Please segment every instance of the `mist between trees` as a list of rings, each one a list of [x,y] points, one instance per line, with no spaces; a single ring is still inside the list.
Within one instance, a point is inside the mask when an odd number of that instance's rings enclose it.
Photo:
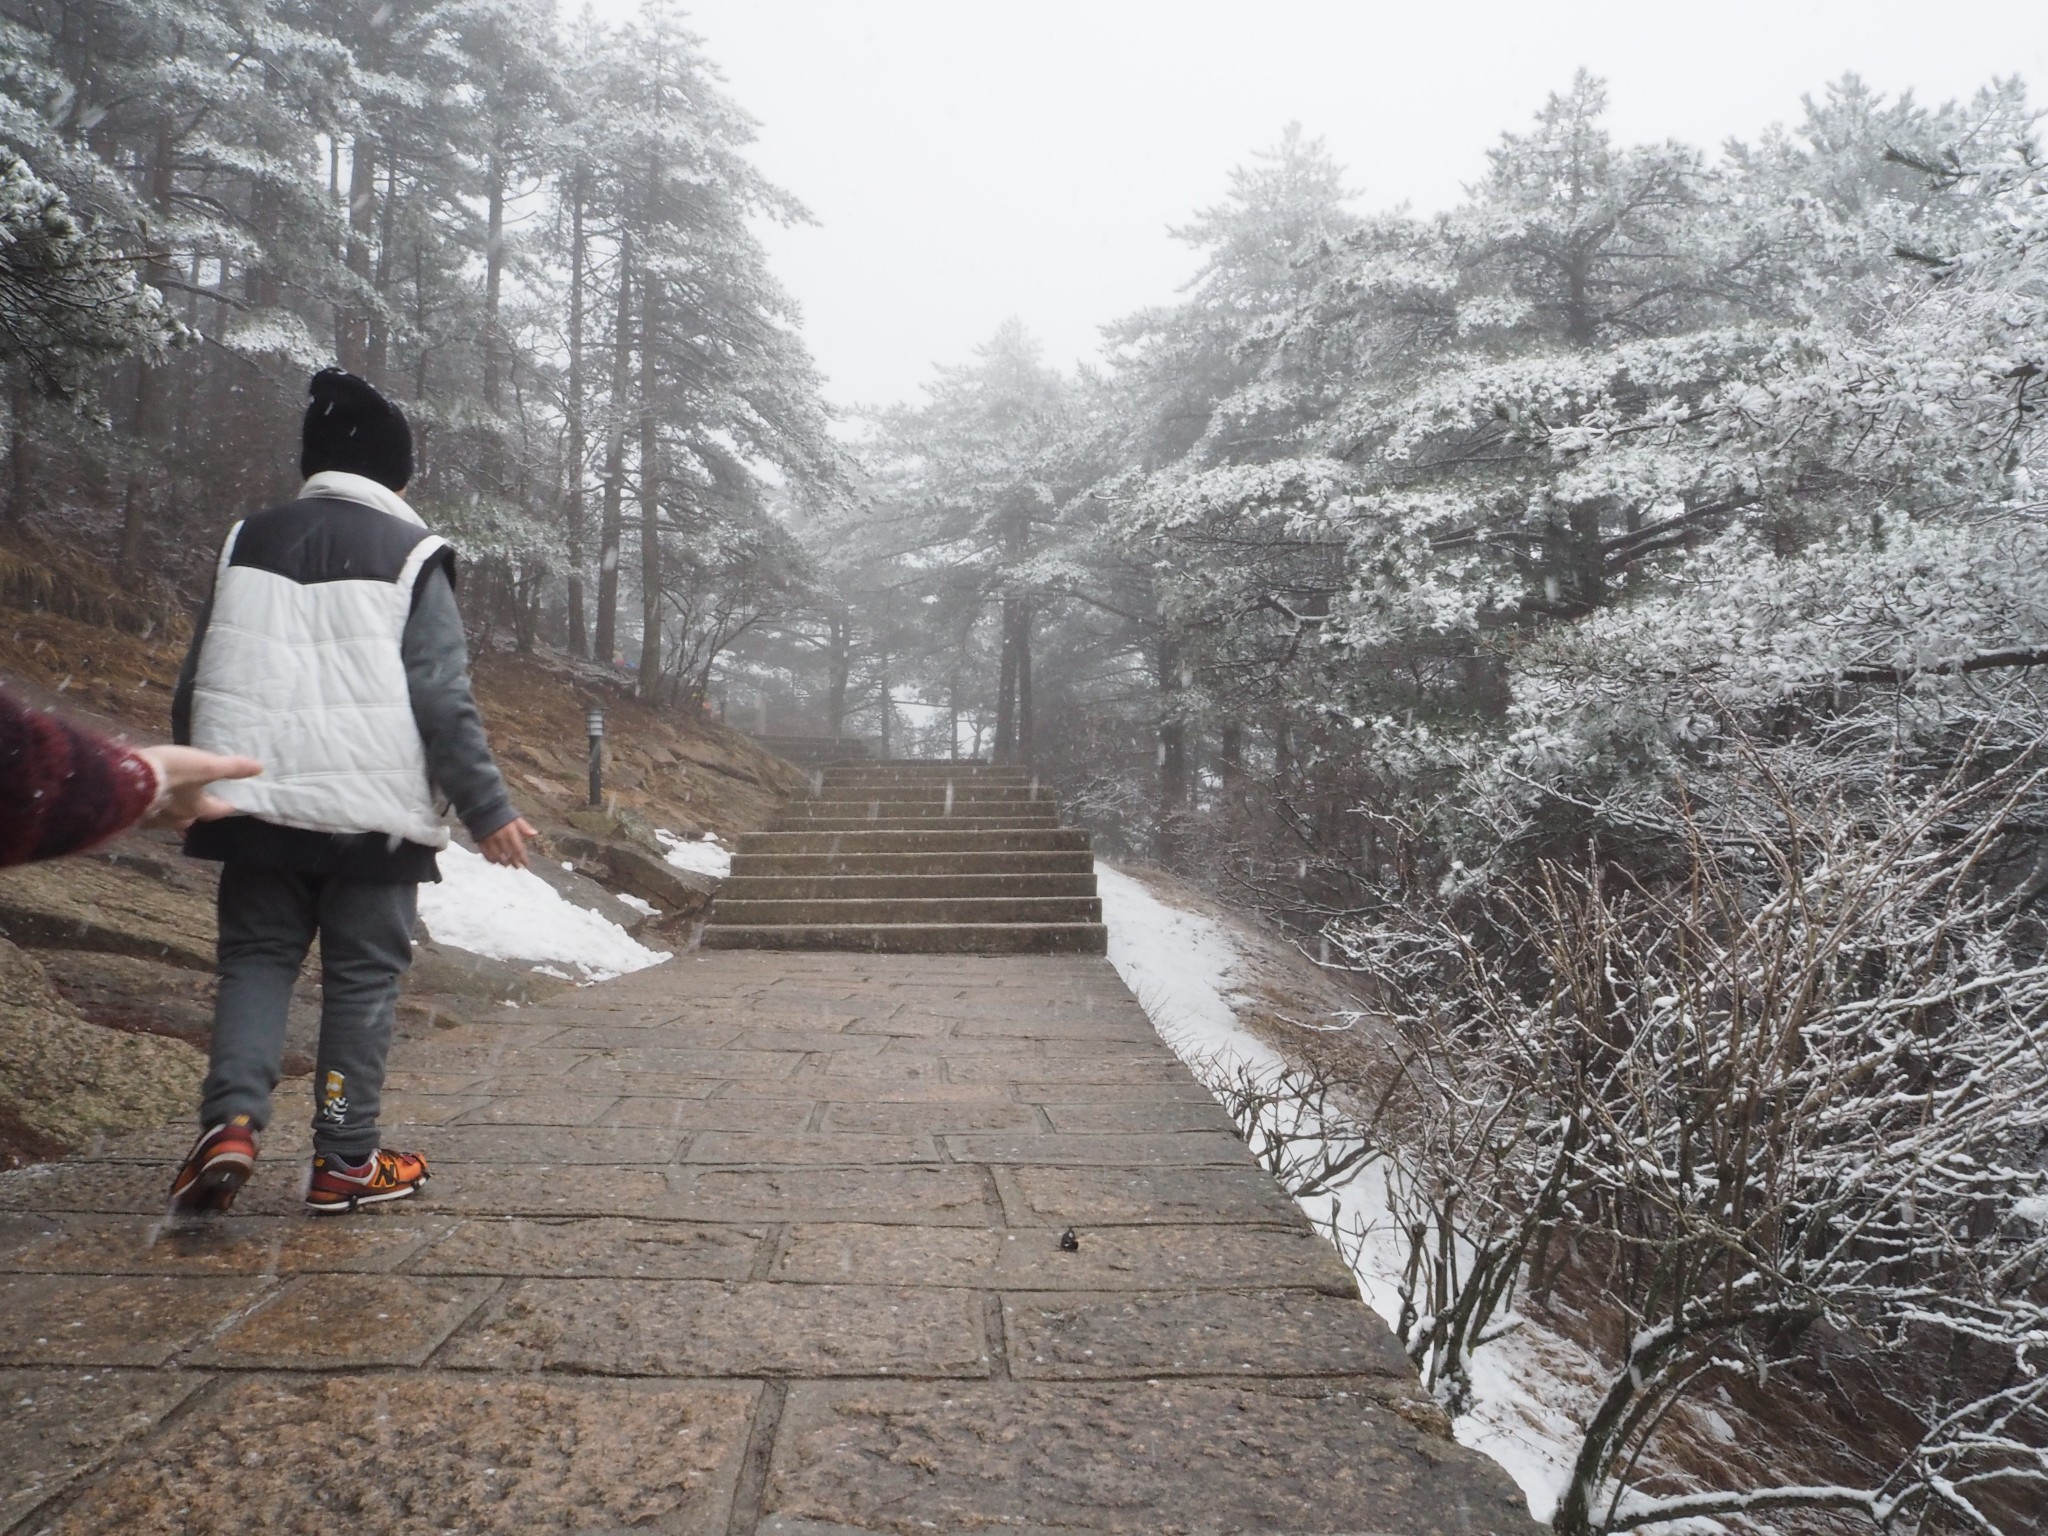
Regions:
[[[1718,151],[1610,142],[1600,83],[1582,76],[1498,145],[1464,203],[1439,217],[1360,213],[1318,143],[1292,129],[1176,233],[1202,261],[1179,301],[1107,325],[1099,364],[1062,375],[1014,325],[936,375],[924,399],[830,425],[794,315],[751,230],[805,212],[748,164],[749,122],[676,12],[655,6],[613,29],[533,3],[0,2],[0,360],[6,374],[6,541],[106,553],[137,592],[190,602],[231,519],[287,494],[304,375],[337,360],[401,398],[420,432],[416,504],[465,554],[464,609],[478,641],[620,664],[650,700],[923,752],[1027,762],[1056,784],[1106,849],[1172,866],[1280,927],[1359,990],[1358,1039],[1273,1115],[1383,1163],[1411,1265],[1410,1353],[1455,1409],[1472,1352],[1525,1307],[1613,1364],[1558,1523],[1579,1533],[1692,1514],[1774,1528],[2038,1531],[2047,1494],[2048,956],[2043,953],[2048,531],[2040,409],[2048,381],[2048,174],[2017,82],[1938,109],[1836,83],[1783,130]],[[1686,1460],[1677,1405],[1714,1398],[1783,1434],[1746,1481]]]

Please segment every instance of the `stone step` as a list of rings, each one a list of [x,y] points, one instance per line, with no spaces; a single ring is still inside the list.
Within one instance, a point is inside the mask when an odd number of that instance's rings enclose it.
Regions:
[[[814,792],[791,796],[791,805],[865,805],[870,801],[892,801],[906,805],[1057,805],[1049,788],[1027,784],[965,784],[949,778],[933,784],[875,784],[870,788],[849,788],[843,784],[826,784]]]
[[[929,764],[903,765],[837,764],[820,769],[820,775],[828,782],[943,782],[950,778],[958,781],[992,784],[1033,784],[1044,779],[1030,770],[934,762]]]
[[[1007,832],[1046,831],[1061,830],[1058,818],[994,818],[894,817],[798,818],[785,819],[775,830],[782,832],[823,833],[894,832],[958,832],[969,836]]]
[[[1095,897],[1098,888],[1092,870],[1066,873],[1022,873],[1004,872],[784,875],[732,875],[719,887],[719,904],[737,901],[819,901],[952,898]]]
[[[1084,849],[1059,851],[968,851],[841,853],[736,853],[730,880],[752,877],[790,877],[813,878],[824,876],[903,877],[1015,877],[1040,875],[1093,876],[1093,855]]]
[[[827,774],[815,777],[808,786],[810,795],[825,798],[945,798],[946,794],[1053,800],[1051,786],[1026,778],[994,781],[977,778],[965,779],[949,775],[842,778]]]
[[[707,915],[709,926],[816,926],[879,925],[927,927],[969,924],[994,925],[1090,923],[1101,922],[1101,901],[1096,896],[903,898],[835,900],[734,900],[722,893]]]
[[[737,925],[707,925],[702,932],[700,947],[709,950],[748,949],[854,951],[888,953],[1068,954],[1105,955],[1108,935],[1102,923],[1061,923]]]
[[[1058,824],[1059,809],[1050,801],[1006,801],[861,799],[793,800],[784,813],[784,823],[814,819],[891,819],[1048,821]]]
[[[770,831],[741,834],[739,853],[780,854],[943,853],[1088,851],[1089,837],[1083,829],[1054,827],[932,831],[899,829]]]

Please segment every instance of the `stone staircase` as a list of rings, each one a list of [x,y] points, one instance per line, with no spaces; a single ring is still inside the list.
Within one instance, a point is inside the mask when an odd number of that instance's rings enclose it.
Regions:
[[[1061,825],[1054,798],[1025,770],[949,761],[890,761],[824,768],[815,775],[813,793],[795,798],[774,830],[742,835],[730,875],[712,904],[700,942],[705,949],[851,950],[900,953],[1103,954],[1106,940],[1087,833]]]

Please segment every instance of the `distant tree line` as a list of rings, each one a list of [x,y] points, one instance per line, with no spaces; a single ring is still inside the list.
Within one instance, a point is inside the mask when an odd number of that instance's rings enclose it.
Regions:
[[[792,304],[770,275],[751,223],[807,217],[746,160],[752,126],[675,10],[654,0],[622,27],[558,19],[550,0],[5,0],[0,13],[0,365],[6,368],[6,518],[98,540],[129,579],[167,572],[196,581],[227,521],[287,492],[306,373],[337,361],[403,401],[419,436],[418,502],[469,556],[465,609],[480,628],[634,667],[652,697],[701,696],[715,659],[736,632],[806,599],[808,563],[769,504],[831,496],[842,478]]]

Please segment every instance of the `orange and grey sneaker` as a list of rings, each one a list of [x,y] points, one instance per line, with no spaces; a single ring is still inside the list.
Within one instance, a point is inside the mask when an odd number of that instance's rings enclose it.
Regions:
[[[415,1154],[393,1152],[380,1148],[360,1163],[351,1164],[332,1154],[315,1154],[304,1203],[315,1212],[325,1214],[349,1212],[363,1206],[406,1199],[415,1195],[430,1176],[425,1159]]]
[[[204,1129],[176,1173],[169,1197],[169,1209],[175,1214],[227,1211],[250,1176],[257,1156],[257,1133],[250,1116],[243,1114]]]

